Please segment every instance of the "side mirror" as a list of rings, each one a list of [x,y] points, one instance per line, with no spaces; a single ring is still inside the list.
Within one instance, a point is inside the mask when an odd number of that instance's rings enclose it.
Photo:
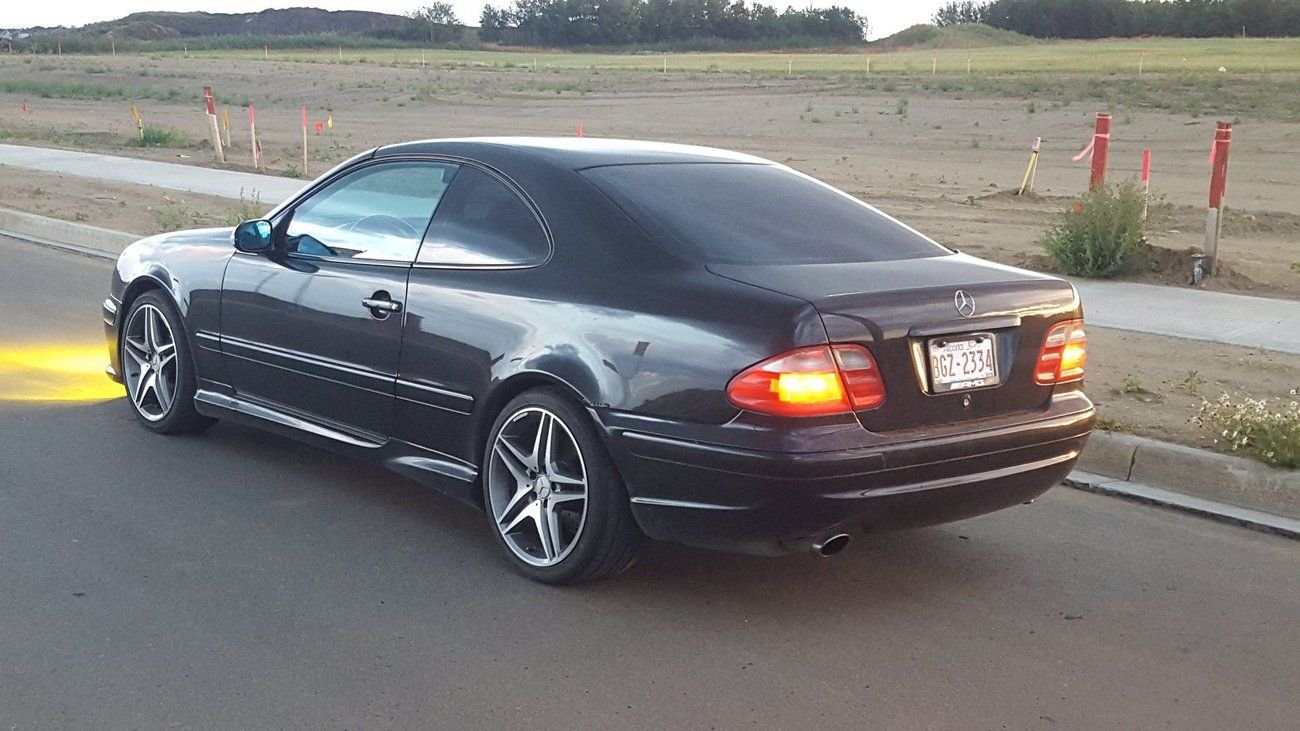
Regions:
[[[265,220],[244,221],[236,227],[233,235],[235,248],[240,251],[253,253],[265,251],[272,247],[272,226],[270,222]]]

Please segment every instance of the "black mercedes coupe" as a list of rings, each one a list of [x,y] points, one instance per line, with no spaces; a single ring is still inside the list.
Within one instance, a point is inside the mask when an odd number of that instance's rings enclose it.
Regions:
[[[230,229],[189,230],[140,240],[121,253],[103,309],[112,378],[124,384],[138,422],[160,434],[200,431],[220,418],[247,423],[378,463],[482,508],[509,564],[536,581],[569,583],[609,576],[632,564],[644,537],[749,553],[838,552],[854,534],[956,520],[1028,502],[1067,476],[1095,422],[1093,406],[1080,389],[1086,355],[1081,303],[1069,282],[956,253],[843,192],[767,159],[701,147],[596,139],[477,138],[412,142],[373,149],[336,167],[261,219]]]

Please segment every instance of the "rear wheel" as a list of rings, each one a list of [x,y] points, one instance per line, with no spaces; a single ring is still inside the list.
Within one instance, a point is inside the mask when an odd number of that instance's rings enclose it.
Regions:
[[[187,339],[179,313],[169,299],[158,290],[144,293],[134,301],[127,315],[120,340],[120,362],[130,404],[138,420],[148,429],[161,434],[191,433],[208,428],[216,421],[198,413],[194,406],[197,380]]]
[[[572,400],[547,388],[524,392],[509,403],[497,419],[489,435],[483,462],[484,502],[493,533],[513,568],[538,581],[557,584],[576,583],[610,576],[625,570],[634,561],[642,536],[633,519],[625,487],[587,414]]]

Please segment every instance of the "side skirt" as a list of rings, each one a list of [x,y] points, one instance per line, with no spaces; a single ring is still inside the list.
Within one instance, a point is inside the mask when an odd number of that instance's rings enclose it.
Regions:
[[[342,431],[265,404],[214,390],[200,389],[195,396],[195,408],[204,415],[239,423],[274,433],[333,452],[379,464],[401,475],[438,490],[457,500],[482,508],[481,492],[477,484],[478,471],[476,467],[460,460],[401,440],[372,438]]]

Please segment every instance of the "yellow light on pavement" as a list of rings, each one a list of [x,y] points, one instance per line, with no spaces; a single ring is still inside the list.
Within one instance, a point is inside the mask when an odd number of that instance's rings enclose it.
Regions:
[[[9,346],[0,348],[0,401],[42,401],[87,402],[115,399],[126,395],[122,385],[112,382],[106,375],[107,356],[103,343],[86,346],[47,345]]]

